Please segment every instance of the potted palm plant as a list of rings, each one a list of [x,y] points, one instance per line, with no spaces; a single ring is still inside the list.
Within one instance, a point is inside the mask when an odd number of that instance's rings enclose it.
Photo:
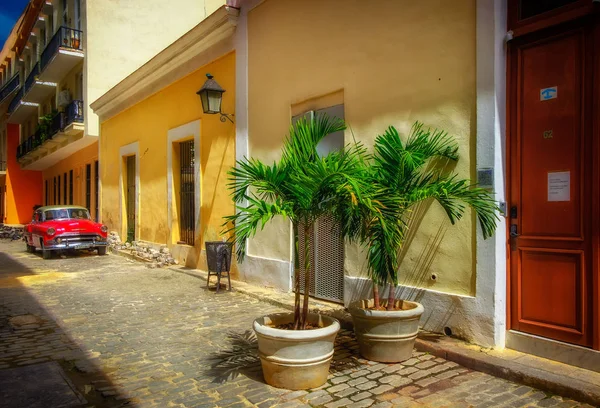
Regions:
[[[362,212],[362,241],[368,249],[368,269],[373,285],[373,298],[352,303],[349,308],[353,320],[361,355],[370,360],[382,362],[399,362],[410,358],[419,327],[419,320],[424,310],[422,304],[405,300],[396,300],[400,259],[399,255],[406,236],[411,208],[425,200],[434,200],[441,205],[452,224],[461,218],[467,205],[475,212],[482,228],[484,238],[491,236],[495,231],[497,219],[497,205],[488,191],[474,186],[436,164],[435,160],[458,161],[458,144],[443,131],[426,129],[418,121],[412,128],[405,144],[394,127],[389,127],[384,134],[376,137],[373,153],[364,170],[371,186],[370,195],[376,211]],[[379,285],[389,286],[387,299],[380,300]]]
[[[309,313],[309,291],[305,290],[302,296],[299,268],[299,251],[304,249],[304,288],[310,288],[311,265],[310,261],[311,243],[308,239],[302,249],[299,244],[299,233],[301,228],[307,236],[314,222],[321,216],[330,215],[339,220],[344,236],[355,236],[356,225],[344,221],[354,212],[366,207],[358,204],[365,177],[361,175],[364,150],[358,145],[320,157],[317,151],[317,144],[328,134],[344,130],[346,126],[342,120],[323,115],[310,119],[301,119],[292,126],[283,146],[281,160],[268,166],[257,159],[245,159],[238,162],[236,167],[230,171],[230,188],[232,197],[237,204],[237,213],[226,218],[227,232],[233,232],[238,262],[243,262],[247,240],[271,220],[276,217],[283,217],[289,220],[293,229],[294,243],[294,262],[296,269],[294,276],[295,308],[293,313],[274,314],[257,318],[252,325],[257,335],[263,375],[267,383],[276,387],[291,389],[305,389],[318,387],[326,382],[333,353],[335,337],[340,328],[339,322],[332,317]]]

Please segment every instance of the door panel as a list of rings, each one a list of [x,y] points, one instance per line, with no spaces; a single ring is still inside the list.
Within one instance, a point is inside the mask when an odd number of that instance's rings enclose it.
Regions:
[[[521,193],[522,221],[520,230],[521,236],[546,236],[554,238],[581,238],[581,159],[582,142],[581,133],[581,109],[582,33],[574,33],[564,37],[524,48],[520,51],[521,69],[521,125],[520,129],[522,154],[521,165],[521,176],[522,184]],[[568,172],[570,188],[568,201],[548,201],[548,176],[554,172]],[[556,88],[555,98],[541,101],[541,89]]]
[[[520,274],[520,283],[523,288],[536,288],[523,297],[521,303],[519,320],[531,325],[542,327],[553,327],[557,330],[580,333],[583,331],[580,309],[576,306],[582,304],[582,294],[583,270],[582,266],[583,256],[583,251],[565,251],[561,253],[556,251],[539,248],[529,248],[520,250],[521,271],[527,271]],[[558,299],[558,302],[549,301]]]
[[[543,37],[522,38],[511,44],[510,61],[511,181],[510,256],[511,328],[522,331],[584,346],[592,346],[592,273],[591,206],[592,180],[590,172],[593,156],[591,152],[591,117],[589,107],[590,96],[587,92],[593,81],[588,67],[589,28],[579,26]]]

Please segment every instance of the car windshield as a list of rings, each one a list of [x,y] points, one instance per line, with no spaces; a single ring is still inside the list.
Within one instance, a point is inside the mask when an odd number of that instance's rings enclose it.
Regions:
[[[90,216],[88,210],[84,209],[74,208],[67,208],[65,209],[58,209],[46,210],[44,213],[46,221],[50,220],[65,219],[84,219],[89,220]]]

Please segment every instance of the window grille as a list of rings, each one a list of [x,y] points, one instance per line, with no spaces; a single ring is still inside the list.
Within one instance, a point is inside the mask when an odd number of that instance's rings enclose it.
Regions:
[[[135,241],[136,237],[135,233],[136,213],[136,209],[135,205],[136,201],[136,156],[129,156],[126,158],[127,170],[127,199],[126,203],[127,215],[127,241]]]
[[[194,165],[194,141],[179,142],[180,152],[180,193],[179,214],[180,240],[190,245],[194,245],[195,239],[195,188]]]
[[[67,177],[67,173],[65,172],[63,176],[63,184],[64,188],[63,195],[63,203],[66,204],[68,203],[67,199],[68,195],[68,190]]]
[[[72,205],[73,203],[73,170],[70,170],[69,173],[69,204]]]
[[[95,161],[94,165],[95,183],[95,219],[97,223],[99,220],[99,173],[98,175],[99,169],[99,162]]]
[[[86,205],[86,209],[87,208],[89,212],[91,208],[91,164],[86,164],[86,187],[85,191],[86,197],[85,201]]]

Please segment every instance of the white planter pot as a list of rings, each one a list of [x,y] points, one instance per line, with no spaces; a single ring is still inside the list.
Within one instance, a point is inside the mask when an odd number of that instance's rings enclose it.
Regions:
[[[256,319],[253,324],[258,340],[258,346],[264,378],[269,385],[292,390],[299,390],[319,387],[326,382],[329,372],[330,363],[334,350],[334,340],[340,328],[339,322],[332,317],[315,314],[309,314],[309,322],[321,328],[311,330],[286,330],[274,328],[279,325],[293,322],[293,313],[282,313],[269,315]]]
[[[366,309],[373,306],[373,300],[363,301],[351,303],[349,310],[353,318],[354,328],[361,354],[366,359],[379,362],[391,363],[405,361],[411,357],[414,344],[418,331],[420,318],[424,311],[423,306],[417,302],[405,301],[398,301],[402,306],[402,310],[393,311],[371,310]]]

